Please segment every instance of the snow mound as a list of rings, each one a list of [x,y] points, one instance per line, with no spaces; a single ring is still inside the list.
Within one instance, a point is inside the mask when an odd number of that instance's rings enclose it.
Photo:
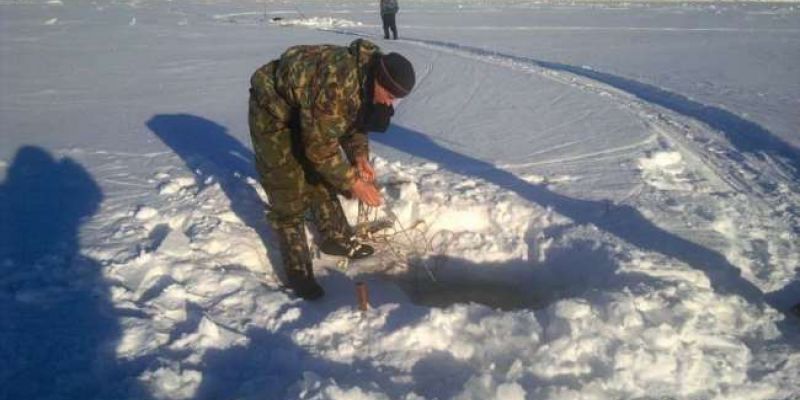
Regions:
[[[345,28],[358,27],[364,25],[360,22],[330,17],[309,17],[311,18],[287,19],[273,19],[271,23],[281,26],[297,26],[317,28],[327,29],[336,28]]]

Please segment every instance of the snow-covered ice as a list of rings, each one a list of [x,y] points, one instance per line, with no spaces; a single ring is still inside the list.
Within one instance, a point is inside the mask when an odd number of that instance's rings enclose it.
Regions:
[[[800,300],[800,78],[800,10],[795,3],[659,3],[415,0],[401,1],[399,41],[383,41],[375,1],[34,1],[0,1],[0,390],[3,399],[800,399],[800,320],[786,311]],[[253,166],[246,117],[249,75],[293,43],[347,43],[361,36],[410,57],[417,71],[417,89],[399,104],[390,132],[371,136],[374,162],[386,201],[376,217],[397,216],[392,243],[369,260],[347,264],[314,250],[316,272],[327,293],[321,302],[301,302],[282,288],[277,245],[264,217],[264,197]],[[368,283],[371,309],[358,311],[354,287],[357,280]],[[351,222],[356,220],[357,203],[343,200]]]

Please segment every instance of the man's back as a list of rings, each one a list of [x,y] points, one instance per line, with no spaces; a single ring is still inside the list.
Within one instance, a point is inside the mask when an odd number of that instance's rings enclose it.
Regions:
[[[371,56],[379,50],[377,46],[364,40],[352,42],[349,46],[321,45],[302,45],[292,47],[282,54],[276,73],[276,88],[292,106],[302,108],[318,108],[322,111],[333,112],[332,107],[355,108],[346,110],[347,113],[354,113],[360,105],[361,101],[360,91],[365,74],[364,70]]]
[[[281,57],[276,73],[277,90],[283,94],[288,102],[297,107],[306,108],[321,103],[320,94],[331,91],[336,93],[329,93],[327,97],[331,95],[345,95],[342,90],[355,93],[346,93],[347,96],[357,95],[358,85],[358,76],[355,59],[348,51],[346,47],[330,45],[320,45],[310,46],[302,45],[289,48]]]
[[[397,0],[381,0],[380,3],[381,14],[390,14],[397,13],[399,9],[398,5]]]

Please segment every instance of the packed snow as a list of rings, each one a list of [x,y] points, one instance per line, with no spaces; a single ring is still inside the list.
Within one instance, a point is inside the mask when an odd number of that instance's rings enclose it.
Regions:
[[[800,10],[795,3],[550,3],[510,0],[400,0],[399,41],[383,41],[376,1],[0,1],[0,380],[0,399],[800,399],[800,318],[788,311],[800,298]],[[389,133],[371,135],[373,161],[386,203],[370,215],[378,221],[396,220],[381,236],[374,258],[352,262],[321,254],[313,244],[315,271],[327,295],[318,302],[303,302],[284,289],[277,242],[264,216],[266,199],[254,170],[246,116],[249,74],[293,44],[332,43],[344,45],[360,37],[412,59],[418,76],[414,93],[399,102]],[[367,282],[370,308],[358,310],[355,282]],[[351,222],[357,221],[358,204],[342,199]]]

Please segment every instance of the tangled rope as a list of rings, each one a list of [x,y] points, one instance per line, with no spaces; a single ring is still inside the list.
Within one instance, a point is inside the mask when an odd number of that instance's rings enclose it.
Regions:
[[[377,207],[370,207],[359,200],[358,207],[358,213],[355,234],[356,239],[362,243],[373,245],[377,250],[384,249],[388,251],[377,251],[379,262],[384,272],[398,267],[404,267],[411,271],[420,266],[432,282],[437,283],[437,280],[430,265],[423,261],[428,255],[434,254],[433,238],[429,238],[425,221],[420,219],[407,228],[397,216],[389,209],[385,207],[384,212],[388,218],[379,218]],[[434,269],[439,266],[445,260],[441,257],[435,259]],[[345,269],[350,265],[347,258],[342,261],[340,266]]]

